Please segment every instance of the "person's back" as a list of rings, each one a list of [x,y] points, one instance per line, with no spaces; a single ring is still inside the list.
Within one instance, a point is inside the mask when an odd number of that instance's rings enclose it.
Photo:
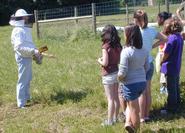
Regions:
[[[146,63],[147,66],[146,62],[148,62],[148,52],[144,49],[137,49],[134,47],[127,47],[122,50],[121,57],[124,60],[121,60],[120,65],[120,70],[124,70],[121,72],[126,74],[125,81],[124,83],[127,84],[139,82],[144,81],[146,81],[146,73],[144,67]],[[129,65],[123,65],[125,61]]]
[[[182,57],[183,45],[183,41],[182,37],[180,33],[175,33],[177,34],[173,34],[168,37],[167,48],[166,46],[165,52],[169,54],[169,56],[162,65],[161,72],[165,73],[165,74],[177,76],[180,74],[181,63]]]
[[[149,62],[152,62],[153,60],[153,58],[150,52],[151,52],[152,48],[153,42],[155,39],[158,33],[154,27],[147,27],[143,29],[141,27],[140,30],[142,35],[143,43],[143,48],[145,48],[150,54],[149,58]]]
[[[143,47],[143,43],[141,33],[138,25],[130,25],[126,27],[125,28],[125,44],[126,46],[122,51],[120,60],[120,64],[118,74],[118,79],[120,82],[120,90],[122,97],[126,100],[128,108],[126,110],[126,116],[125,129],[129,132],[136,132],[139,127],[140,122],[139,113],[139,104],[138,99],[143,92],[146,86],[146,70],[144,69],[148,69],[149,65],[148,55],[148,51],[147,51],[141,47]]]
[[[180,32],[182,32],[183,26],[182,28],[182,24],[180,20],[175,18],[172,18],[165,21],[165,27],[164,31],[169,35],[168,38],[168,42],[166,43],[166,47],[164,51],[164,55],[161,62],[161,72],[165,74],[167,83],[167,87],[168,93],[167,102],[163,110],[161,110],[161,113],[165,113],[172,112],[172,113],[176,112],[181,102],[180,91],[179,85],[180,73],[181,64],[183,47],[183,40],[181,35]]]
[[[119,111],[119,107],[118,88],[118,82],[117,77],[118,69],[118,65],[120,58],[121,47],[120,42],[120,38],[116,29],[114,25],[106,25],[103,30],[101,35],[102,43],[102,57],[98,58],[98,62],[101,66],[102,68],[102,81],[107,99],[108,103],[108,118],[100,125],[105,126],[109,126],[114,124],[115,123],[116,123]]]
[[[107,43],[106,43],[104,44],[103,44],[102,48],[106,50],[108,54],[108,62],[107,66],[102,66],[102,75],[106,75],[111,73],[119,71],[118,70],[118,65],[120,60],[120,56],[121,50],[122,49],[120,44],[118,44],[118,47],[113,47]]]

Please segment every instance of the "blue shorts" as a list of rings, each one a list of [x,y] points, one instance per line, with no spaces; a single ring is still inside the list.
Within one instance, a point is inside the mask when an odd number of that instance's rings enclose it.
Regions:
[[[150,64],[150,67],[146,74],[146,80],[151,80],[153,76],[154,70],[154,65],[152,61]]]
[[[146,87],[146,82],[140,82],[136,83],[126,85],[122,84],[121,83],[120,89],[122,97],[127,101],[132,101],[138,98],[142,93]]]

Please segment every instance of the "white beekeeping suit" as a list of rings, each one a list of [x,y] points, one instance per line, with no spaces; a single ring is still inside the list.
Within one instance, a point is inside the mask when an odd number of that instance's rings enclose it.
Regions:
[[[34,45],[32,38],[31,28],[32,28],[33,21],[30,21],[30,18],[34,15],[29,14],[24,10],[22,9],[20,9],[16,11],[15,15],[12,16],[10,22],[9,22],[11,26],[14,26],[11,37],[11,41],[15,52],[15,57],[18,67],[18,80],[16,89],[17,93],[17,106],[20,108],[24,108],[26,104],[27,100],[30,100],[30,90],[29,92],[30,86],[30,82],[32,78],[32,57],[35,56],[39,58],[41,55]]]

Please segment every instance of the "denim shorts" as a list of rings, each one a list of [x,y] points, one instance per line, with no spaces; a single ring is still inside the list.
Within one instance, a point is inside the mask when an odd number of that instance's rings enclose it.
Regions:
[[[146,80],[151,80],[153,76],[154,70],[154,65],[152,61],[150,64],[150,67],[146,74]]]
[[[118,72],[116,72],[118,71],[114,72],[104,76],[102,76],[102,82],[104,85],[115,84],[113,83],[118,83],[117,76]]]
[[[127,101],[132,101],[138,98],[142,93],[146,87],[146,82],[139,82],[135,83],[126,85],[122,84],[121,83],[120,89],[122,97]]]

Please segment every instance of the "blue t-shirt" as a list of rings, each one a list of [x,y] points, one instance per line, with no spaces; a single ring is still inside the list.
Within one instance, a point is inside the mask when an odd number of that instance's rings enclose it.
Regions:
[[[179,76],[181,67],[182,54],[183,48],[183,40],[181,35],[179,34],[181,33],[175,33],[177,34],[173,34],[168,37],[168,40],[164,53],[169,54],[169,56],[166,61],[164,61],[161,67],[161,72],[168,75],[175,76]]]

